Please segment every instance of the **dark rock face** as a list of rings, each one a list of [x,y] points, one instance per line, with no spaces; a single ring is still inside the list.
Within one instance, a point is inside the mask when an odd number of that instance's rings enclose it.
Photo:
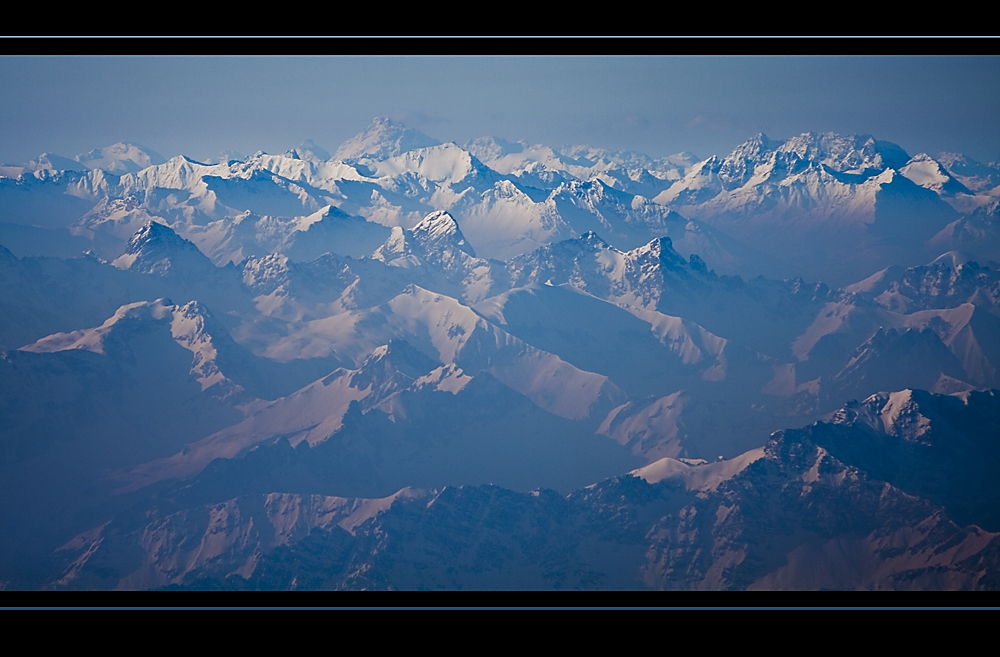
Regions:
[[[233,589],[608,590],[861,589],[868,590],[997,589],[1000,537],[973,524],[962,528],[951,516],[991,523],[996,494],[983,495],[981,504],[962,504],[996,448],[983,432],[1000,414],[994,391],[954,397],[907,391],[847,406],[830,423],[776,433],[760,452],[715,479],[698,473],[721,472],[728,462],[674,464],[690,476],[654,476],[654,466],[601,482],[564,497],[549,489],[522,493],[491,485],[448,487],[436,492],[408,489],[379,500],[288,494],[251,495],[154,517],[115,520],[62,549],[63,570],[54,587]],[[965,440],[965,446],[942,464],[939,451]],[[877,431],[870,420],[890,416]],[[937,476],[921,475],[934,465]]]

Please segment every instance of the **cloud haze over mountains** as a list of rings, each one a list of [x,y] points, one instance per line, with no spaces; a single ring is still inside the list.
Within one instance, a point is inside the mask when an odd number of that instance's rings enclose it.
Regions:
[[[73,157],[51,154],[0,167],[0,480],[0,581],[8,589],[996,589],[1000,584],[1000,490],[997,486],[1000,367],[1000,165],[953,153],[914,153],[874,135],[807,132],[782,140],[754,133],[732,151],[705,158],[482,138],[445,143],[381,116],[330,153],[311,141],[281,154],[226,155],[208,163],[123,142]]]

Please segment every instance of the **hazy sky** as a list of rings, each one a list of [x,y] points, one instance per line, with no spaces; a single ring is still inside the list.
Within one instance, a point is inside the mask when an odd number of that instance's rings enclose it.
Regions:
[[[310,137],[330,152],[379,114],[398,119],[440,140],[461,142],[488,134],[514,141],[522,139],[556,146],[579,143],[637,150],[658,156],[689,150],[701,157],[725,153],[760,130],[773,138],[786,138],[808,130],[865,133],[900,144],[908,153],[958,151],[985,162],[1000,159],[1000,57],[724,57],[590,56],[398,57],[373,55],[345,57],[156,57],[150,56],[0,57],[0,163],[20,163],[45,151],[69,156],[121,140],[143,144],[167,157],[183,153],[196,159],[215,158],[222,150],[282,152]]]

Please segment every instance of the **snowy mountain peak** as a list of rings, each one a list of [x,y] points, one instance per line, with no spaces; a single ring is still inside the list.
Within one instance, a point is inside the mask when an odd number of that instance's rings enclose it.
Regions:
[[[33,160],[17,167],[6,167],[4,168],[22,171],[78,171],[85,172],[93,170],[102,171],[118,175],[136,172],[147,167],[165,163],[165,159],[156,152],[138,145],[124,142],[119,142],[103,148],[96,148],[86,153],[80,154],[71,159],[60,155],[45,152]]]
[[[139,272],[164,276],[174,273],[177,269],[177,264],[183,262],[185,267],[194,267],[201,271],[208,267],[214,268],[210,260],[200,252],[194,244],[180,237],[168,226],[150,220],[132,236],[127,245],[125,253],[111,263],[116,267]]]
[[[247,287],[257,292],[268,294],[274,291],[281,286],[288,283],[290,270],[288,256],[276,253],[260,257],[254,257],[248,258],[244,265],[242,276],[243,282]]]
[[[162,223],[150,221],[143,225],[130,239],[128,243],[128,252],[132,253],[136,252],[144,246],[157,243],[172,244],[179,245],[186,241],[181,238],[169,227]]]
[[[650,257],[656,260],[660,265],[670,269],[684,268],[689,264],[687,260],[673,248],[673,243],[671,238],[665,236],[653,240],[647,244],[630,251],[625,255],[634,262],[641,262]],[[695,262],[696,255],[692,255],[692,262]],[[699,257],[697,261],[704,264]]]
[[[297,148],[287,151],[285,155],[294,159],[303,160],[316,163],[328,162],[331,158],[331,154],[318,145],[311,139],[305,139]]]
[[[951,196],[955,194],[972,194],[968,188],[949,174],[943,165],[925,153],[919,153],[912,158],[899,170],[901,174],[918,185],[944,196]]]
[[[161,298],[151,302],[138,302],[122,306],[99,327],[51,335],[21,349],[25,351],[45,353],[73,350],[84,350],[102,354],[126,354],[127,359],[134,360],[136,348],[144,352],[151,348],[139,337],[146,334],[168,332],[167,340],[171,339],[192,354],[191,375],[200,385],[203,390],[227,380],[216,364],[218,354],[217,347],[220,341],[231,344],[231,340],[225,330],[204,306],[195,301],[180,306],[174,305],[169,299]],[[229,390],[235,390],[238,386],[229,385]]]
[[[820,133],[806,132],[785,142],[777,150],[784,152],[795,153],[805,160],[824,164],[836,171],[844,173],[863,173],[870,170],[899,169],[910,159],[907,153],[899,146],[891,142],[877,140],[868,134],[846,136],[835,133]]]
[[[769,139],[763,132],[759,132],[742,144],[736,147],[729,157],[734,159],[738,158],[749,159],[753,161],[759,161],[766,159],[766,155],[780,147],[784,142]]]
[[[588,231],[578,238],[581,243],[595,249],[611,249],[610,245],[604,240],[594,231]]]
[[[512,143],[500,138],[489,136],[485,136],[466,143],[462,147],[478,159],[484,162],[489,162],[500,159],[506,155],[520,153],[525,149],[525,144],[521,143]]]
[[[448,244],[475,258],[475,252],[465,239],[455,219],[447,211],[439,211],[429,214],[410,231],[427,251],[440,251]]]
[[[900,391],[875,393],[862,402],[852,401],[833,414],[830,419],[832,424],[845,425],[859,424],[867,427],[878,433],[894,436],[910,442],[927,443],[926,437],[932,428],[931,412],[925,410],[924,406],[932,407],[948,397],[962,395],[943,396],[917,390],[905,389]]]
[[[340,146],[334,154],[333,160],[356,160],[364,158],[383,160],[400,155],[411,150],[439,145],[441,142],[392,120],[384,117],[376,117],[366,129]]]
[[[148,167],[165,163],[166,159],[158,153],[140,145],[124,142],[119,142],[106,147],[92,150],[86,153],[77,155],[74,159],[89,169],[99,169],[119,175],[127,173],[133,173]]]
[[[400,227],[396,226],[391,229],[390,235],[386,240],[372,255],[372,259],[382,262],[395,267],[409,268],[421,266],[422,261],[413,245],[407,238],[407,231]]]
[[[853,174],[862,174],[900,168],[911,159],[903,149],[894,143],[876,140],[869,135],[851,135],[845,136],[834,133],[821,133],[807,132],[783,141],[772,140],[762,133],[756,135],[733,150],[719,165],[718,174],[726,189],[735,189],[744,185],[753,177],[758,166],[768,164],[780,164],[782,169],[789,169],[790,174],[810,165],[827,167],[835,172]]]
[[[475,252],[465,239],[454,218],[448,212],[438,211],[428,215],[410,230],[394,227],[388,239],[372,254],[372,258],[394,267],[415,268],[429,265],[441,271],[452,280],[467,279],[471,276],[476,279],[484,279],[486,271],[475,271],[488,267],[486,262],[476,257]]]

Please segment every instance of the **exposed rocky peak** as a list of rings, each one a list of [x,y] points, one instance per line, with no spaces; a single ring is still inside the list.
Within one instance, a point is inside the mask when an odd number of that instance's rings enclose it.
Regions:
[[[972,303],[995,312],[1000,310],[1000,271],[978,263],[962,252],[953,251],[943,254],[928,264],[904,269],[897,267],[880,272],[857,284],[848,287],[848,291],[864,296],[892,311],[908,313],[929,309],[955,308],[965,303]]]
[[[602,299],[614,299],[632,306],[649,307],[657,301],[667,285],[685,289],[698,285],[696,279],[707,275],[703,262],[699,261],[692,267],[689,261],[675,251],[669,237],[658,238],[626,253],[612,247],[594,232],[590,231],[580,237],[562,241],[508,261],[507,266],[512,287],[534,284],[567,285]]]
[[[360,389],[367,389],[370,385],[374,396],[365,400],[372,404],[380,402],[390,393],[410,387],[416,380],[442,365],[418,350],[402,339],[394,339],[385,345],[376,348],[364,362],[351,380],[351,386]]]
[[[975,390],[946,395],[908,389],[889,393],[884,392],[873,395],[861,402],[852,401],[830,416],[830,424],[820,423],[812,429],[813,439],[838,457],[868,472],[872,478],[888,481],[912,495],[918,495],[945,506],[949,516],[960,523],[973,523],[991,531],[1000,530],[1000,490],[993,475],[1000,461],[1000,448],[992,432],[983,430],[1000,420],[1000,398],[995,390]]]
[[[989,302],[995,309],[1000,301],[1000,271],[980,266],[974,261],[960,262],[953,258],[940,258],[928,265],[907,269],[899,282],[890,287],[890,292],[904,295],[912,301],[914,309],[955,307],[961,304],[975,300]]]
[[[938,332],[931,327],[921,329],[915,328],[895,329],[880,328],[866,341],[855,349],[845,367],[831,378],[832,389],[836,389],[836,397],[866,395],[885,390],[896,390],[908,384],[925,389],[933,389],[942,375],[960,381],[965,381],[971,378],[955,355],[943,342]]]
[[[783,142],[772,140],[762,133],[758,133],[754,137],[740,145],[711,169],[714,169],[726,189],[735,189],[744,185],[753,175],[756,165],[765,163]]]
[[[663,237],[653,240],[648,244],[628,252],[627,254],[640,268],[651,266],[654,261],[661,267],[674,271],[678,271],[687,267],[689,263],[686,259],[674,250],[671,238],[667,237]]]
[[[406,268],[419,267],[422,263],[422,250],[417,242],[407,236],[407,230],[397,226],[392,228],[390,235],[383,244],[373,253],[372,258],[388,265]]]
[[[825,170],[834,174],[848,174],[862,176],[858,181],[890,168],[899,170],[910,158],[900,147],[889,142],[879,141],[868,135],[839,135],[835,133],[818,133],[808,132],[783,141],[770,139],[761,133],[742,144],[723,159],[703,163],[702,168],[717,174],[723,190],[730,191],[743,187],[754,177],[758,167],[765,166],[769,177],[777,181],[789,176],[797,175],[814,168],[820,174]],[[690,198],[685,201],[708,200]]]
[[[424,492],[407,489],[385,499],[359,500],[300,494],[267,495],[263,504],[248,497],[191,509],[189,520],[179,515],[125,518],[81,535],[63,547],[60,588],[100,580],[100,588],[156,588],[170,572],[173,583],[192,588],[469,589],[848,590],[996,589],[995,564],[1000,552],[998,536],[974,526],[962,528],[950,519],[951,514],[979,513],[985,505],[964,508],[915,496],[907,467],[931,463],[919,453],[871,443],[872,434],[865,428],[820,423],[807,428],[775,432],[765,446],[732,459],[715,461],[665,459],[627,474],[605,479],[565,496],[548,489],[519,492],[492,485],[446,486]],[[118,556],[152,542],[160,551],[142,547],[144,571],[161,575],[148,583],[129,575],[137,567]],[[879,463],[872,455],[891,460],[897,470],[871,474],[858,463]],[[194,559],[193,545],[214,546],[201,557]],[[182,561],[190,567],[170,571],[165,566]],[[220,545],[205,542],[210,533]]]
[[[864,173],[868,171],[881,171],[888,168],[899,169],[911,158],[900,146],[890,142],[877,140],[870,135],[841,135],[834,133],[819,133],[807,132],[784,142],[777,150],[796,154],[803,159],[824,164],[839,173]]]

